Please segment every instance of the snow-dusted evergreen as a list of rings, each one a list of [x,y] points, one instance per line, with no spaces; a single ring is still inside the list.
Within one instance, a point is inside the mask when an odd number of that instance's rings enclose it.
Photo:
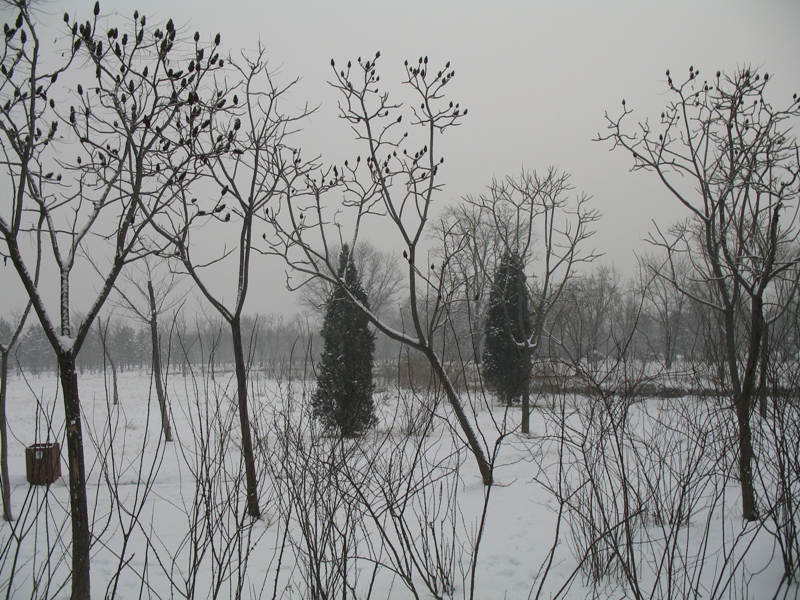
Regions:
[[[344,245],[340,253],[338,275],[347,287],[349,294],[340,287],[335,288],[327,302],[322,331],[324,348],[317,376],[317,387],[312,398],[313,414],[327,428],[344,437],[358,436],[376,424],[374,399],[373,367],[375,340],[367,315],[350,298],[350,294],[369,309],[369,301],[348,245]]]
[[[485,347],[482,361],[483,375],[489,387],[494,390],[505,404],[510,405],[522,396],[524,386],[527,382],[530,367],[529,358],[525,345],[531,333],[531,318],[529,304],[529,296],[523,262],[518,254],[509,250],[503,256],[496,273],[490,295],[485,326]]]

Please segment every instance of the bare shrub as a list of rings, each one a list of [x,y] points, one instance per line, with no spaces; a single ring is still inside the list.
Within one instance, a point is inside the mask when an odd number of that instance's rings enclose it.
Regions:
[[[635,598],[731,597],[746,592],[749,575],[742,563],[762,525],[743,521],[734,526],[725,519],[739,499],[726,489],[736,462],[729,458],[737,433],[729,410],[716,401],[694,396],[664,399],[644,396],[652,376],[645,364],[622,360],[580,371],[585,394],[564,397],[543,410],[546,433],[538,441],[542,458],[535,459],[541,471],[535,478],[556,498],[557,516],[556,538],[534,585],[537,597],[541,594],[560,540],[566,541],[577,566],[559,590],[556,598],[572,589],[580,572],[592,596],[612,597],[621,592]]]

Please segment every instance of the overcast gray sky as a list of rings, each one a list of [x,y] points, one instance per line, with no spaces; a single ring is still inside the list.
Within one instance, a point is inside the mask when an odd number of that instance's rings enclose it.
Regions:
[[[384,2],[376,0],[319,1],[315,0],[148,0],[138,3],[106,0],[100,4],[102,14],[117,11],[129,17],[137,7],[152,25],[171,17],[179,25],[208,36],[221,32],[224,48],[234,53],[264,44],[272,66],[284,81],[300,76],[290,101],[320,106],[319,112],[308,121],[302,140],[308,154],[321,154],[327,162],[341,162],[346,128],[336,120],[337,93],[329,87],[331,57],[341,63],[382,51],[382,82],[388,91],[399,95],[403,61],[426,55],[436,64],[450,60],[457,73],[449,93],[470,111],[462,126],[446,133],[443,203],[482,191],[492,178],[519,173],[522,168],[544,170],[552,164],[572,174],[575,187],[593,196],[595,205],[603,214],[594,243],[606,262],[628,273],[635,265],[634,251],[642,251],[651,218],[667,224],[678,217],[676,205],[649,175],[629,173],[630,159],[625,153],[609,153],[609,145],[591,141],[604,127],[604,110],[617,114],[623,97],[638,119],[658,117],[666,101],[665,70],[683,75],[693,65],[703,77],[749,63],[771,73],[768,100],[781,107],[800,90],[800,3],[796,0],[613,0],[513,1],[441,0]],[[297,304],[282,288],[282,264],[259,258],[249,311],[293,313]],[[54,11],[67,10],[78,19],[89,17],[93,1],[51,3]],[[10,266],[0,269],[0,284],[4,298],[11,297],[15,276]]]

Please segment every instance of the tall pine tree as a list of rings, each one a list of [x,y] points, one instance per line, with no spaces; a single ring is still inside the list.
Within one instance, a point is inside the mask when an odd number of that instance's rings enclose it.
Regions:
[[[367,317],[342,289],[337,287],[328,299],[322,331],[324,349],[318,374],[316,390],[312,398],[313,415],[328,429],[337,431],[343,437],[351,437],[359,435],[375,425],[376,421],[373,393],[373,380],[372,373],[375,342],[373,333],[369,330]],[[369,309],[368,299],[348,246],[344,244],[339,257],[338,274],[354,297]]]
[[[530,335],[532,330],[529,303],[529,297],[522,258],[516,252],[506,251],[496,272],[490,296],[485,326],[485,342],[482,360],[483,375],[490,389],[496,392],[501,400],[510,405],[522,395],[524,385],[530,368],[525,350],[519,345]]]

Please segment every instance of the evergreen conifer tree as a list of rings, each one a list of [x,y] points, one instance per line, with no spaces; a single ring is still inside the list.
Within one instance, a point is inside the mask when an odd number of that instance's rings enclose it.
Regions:
[[[483,375],[489,387],[508,405],[521,396],[528,369],[526,351],[517,344],[523,342],[530,334],[532,329],[529,308],[529,295],[521,257],[516,252],[506,251],[496,272],[490,296],[485,325],[485,342],[482,360]]]
[[[376,419],[373,398],[373,376],[374,334],[369,330],[367,317],[338,286],[331,295],[327,303],[322,332],[324,348],[317,379],[317,388],[312,398],[313,415],[328,429],[337,431],[343,437],[351,437],[359,435],[375,425]],[[338,274],[353,295],[369,309],[368,299],[348,246],[344,244],[339,257]]]

